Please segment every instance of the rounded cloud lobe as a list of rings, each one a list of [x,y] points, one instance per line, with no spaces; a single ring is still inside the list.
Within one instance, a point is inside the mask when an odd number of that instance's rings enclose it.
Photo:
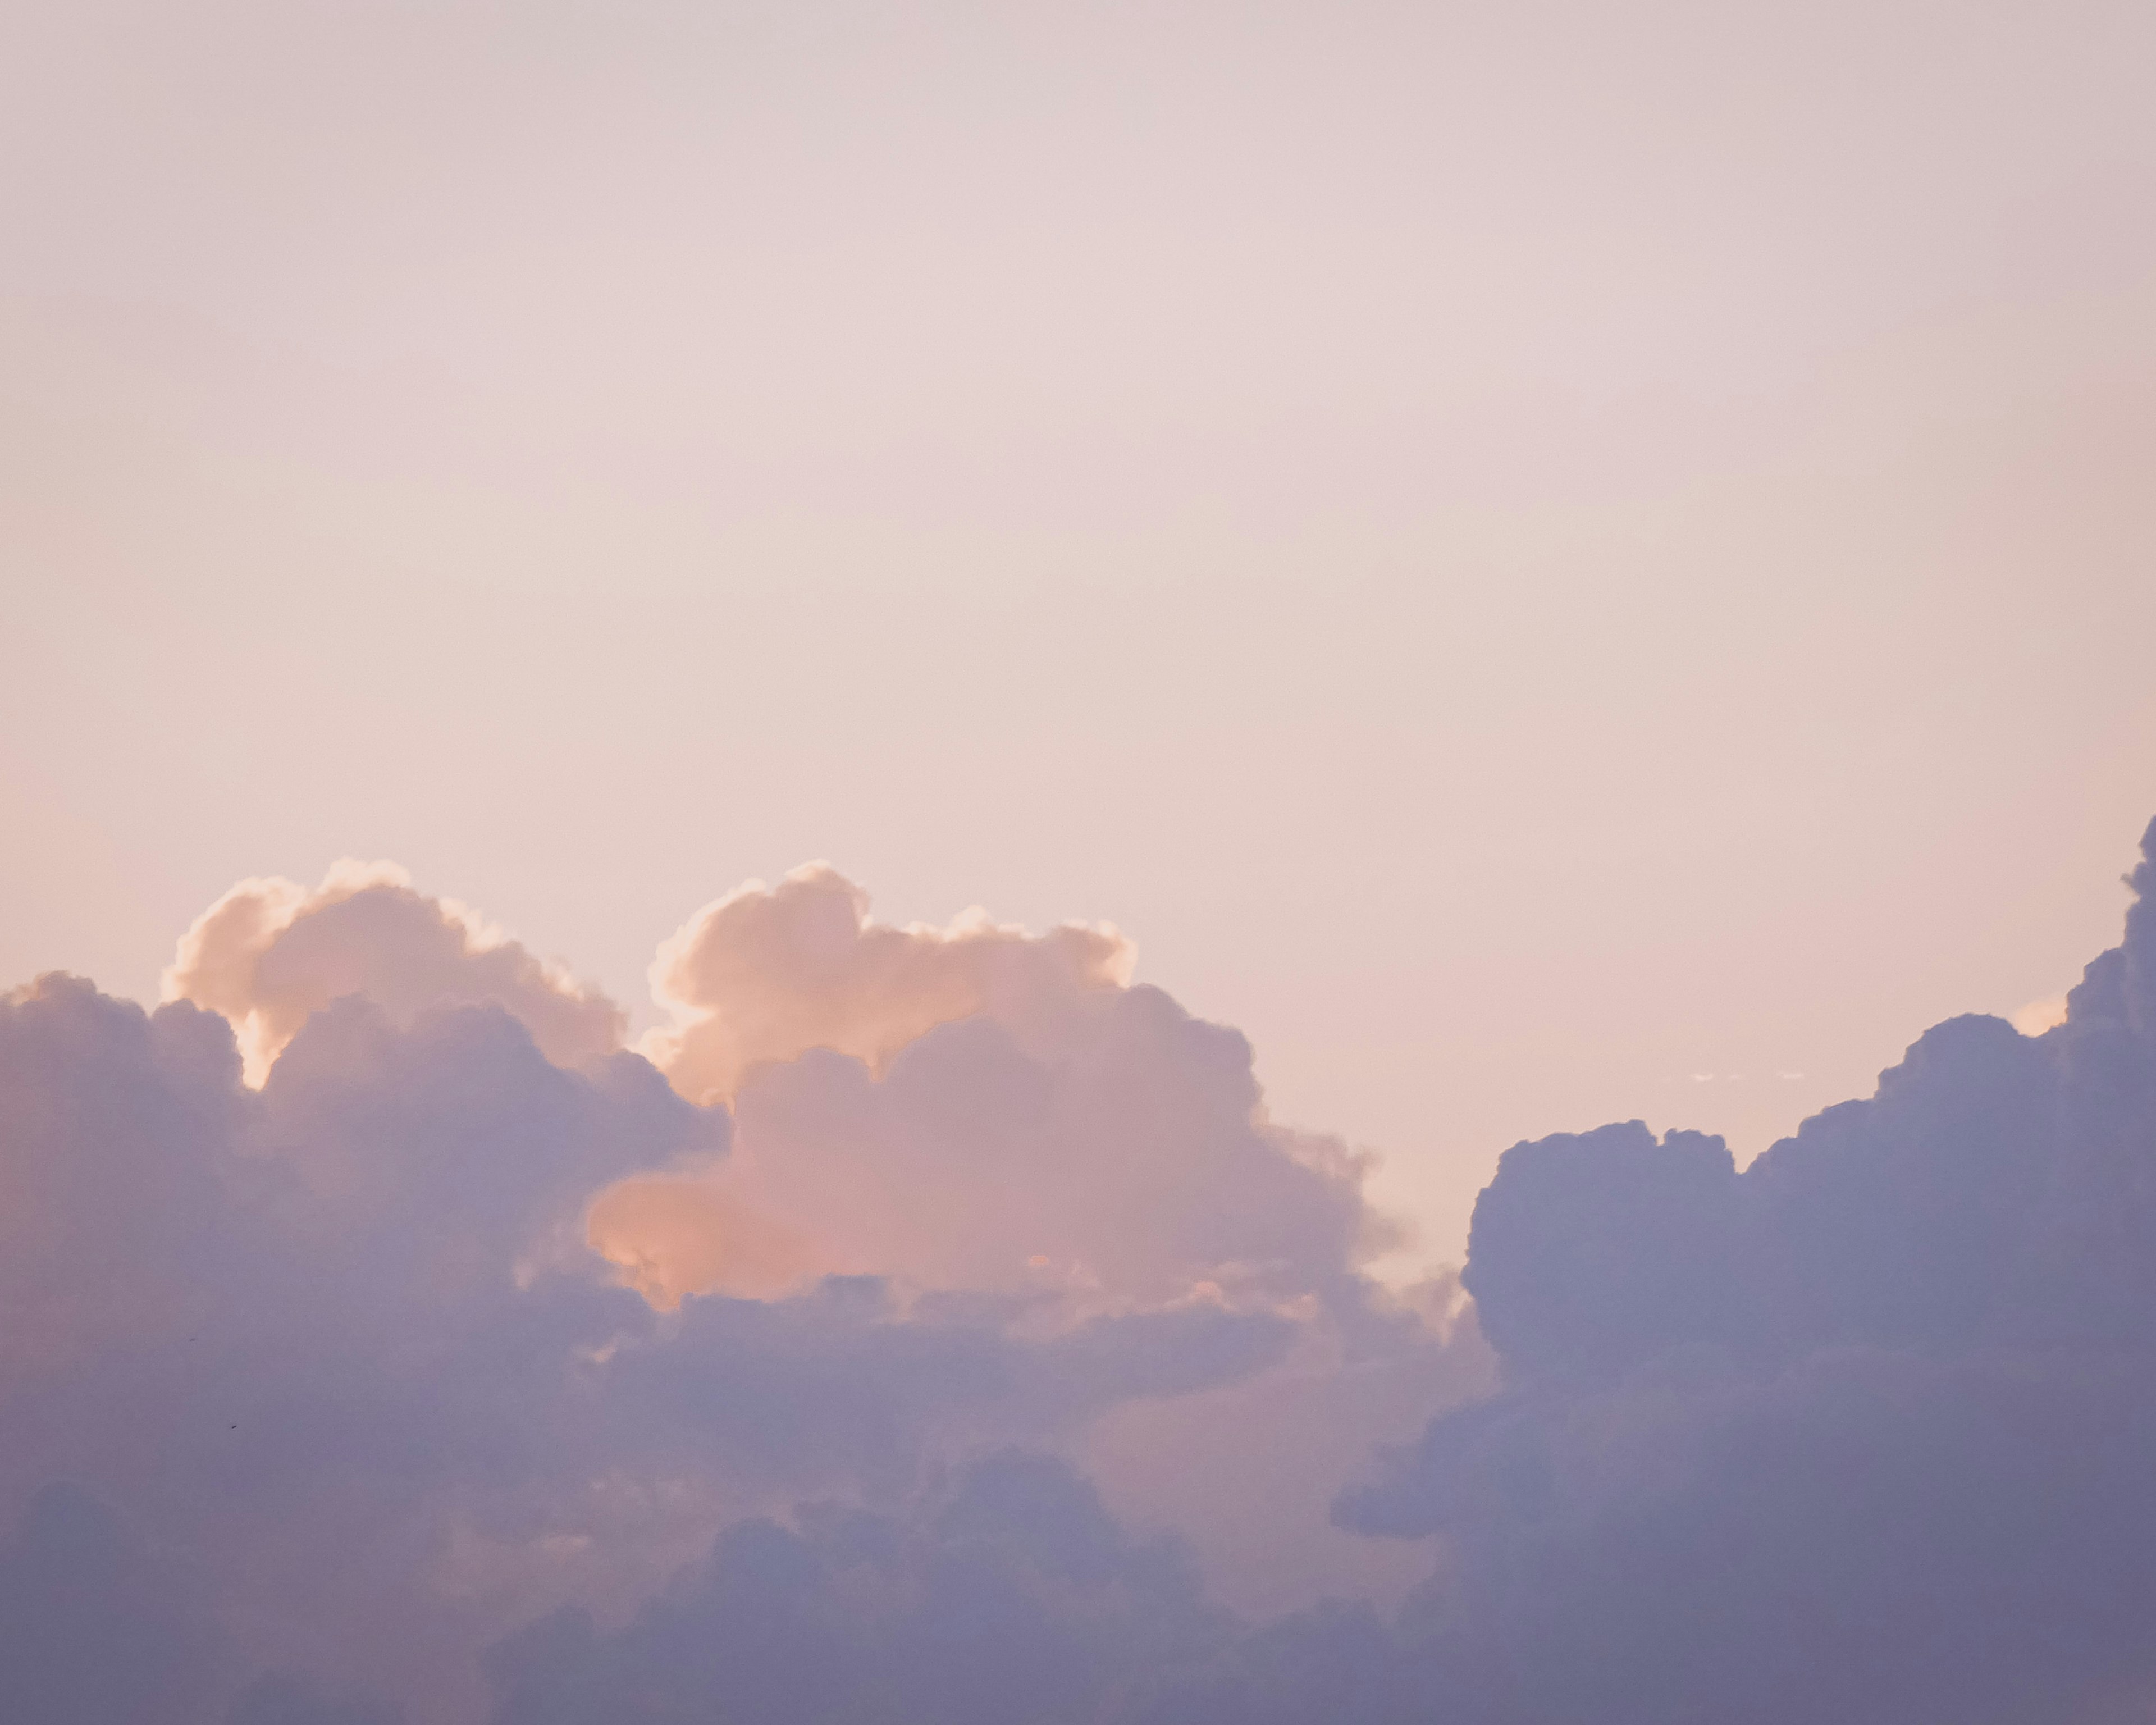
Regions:
[[[1323,1287],[1389,1236],[1361,1203],[1359,1162],[1332,1142],[1284,1130],[1265,1118],[1248,1042],[1234,1031],[1193,1019],[1159,990],[1129,985],[1132,948],[1111,932],[1067,925],[1036,937],[970,913],[945,929],[875,924],[865,891],[819,864],[767,890],[753,884],[707,906],[662,948],[653,979],[676,1021],[644,1045],[685,1096],[733,1104],[737,1137],[725,1163],[696,1174],[633,1180],[603,1195],[593,1210],[593,1240],[661,1304],[692,1292],[772,1293],[830,1274],[889,1276],[916,1287],[981,1289],[1106,1307],[1183,1298],[1202,1287],[1223,1298],[1288,1300]]]
[[[935,1026],[992,1010],[1004,1022],[1046,1023],[1086,996],[1127,983],[1136,955],[1115,930],[1067,924],[1040,938],[993,924],[975,910],[942,929],[881,926],[870,920],[868,894],[824,863],[794,870],[773,889],[755,880],[706,906],[663,945],[650,972],[654,997],[673,1021],[647,1040],[645,1050],[685,1096],[701,1102],[729,1101],[752,1068],[819,1048],[851,1055],[879,1072],[896,1052]]]
[[[250,879],[234,887],[191,927],[164,978],[165,999],[191,1000],[223,1014],[237,1029],[249,1081],[259,1085],[280,1051],[313,1014],[346,996],[363,995],[400,1020],[424,1007],[485,1002],[499,1005],[519,1020],[552,1061],[572,1066],[621,1047],[626,1018],[616,1005],[484,924],[461,906],[413,891],[408,874],[393,864],[337,863],[313,892],[280,878]]]

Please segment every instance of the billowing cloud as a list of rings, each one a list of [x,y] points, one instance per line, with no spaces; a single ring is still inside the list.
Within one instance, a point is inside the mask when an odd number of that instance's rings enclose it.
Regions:
[[[593,1242],[661,1305],[692,1292],[769,1295],[829,1275],[890,1276],[921,1288],[992,1290],[1095,1311],[1188,1297],[1204,1289],[1233,1303],[1317,1296],[1393,1237],[1361,1201],[1361,1160],[1334,1141],[1284,1129],[1265,1117],[1248,1043],[1234,1031],[1193,1019],[1159,990],[1130,985],[1132,949],[1113,931],[1066,926],[1036,937],[969,913],[944,929],[881,927],[869,920],[866,894],[824,865],[814,865],[767,890],[754,883],[710,905],[662,947],[652,977],[675,1021],[644,1046],[686,1097],[732,1102],[737,1132],[726,1162],[697,1173],[631,1180],[603,1195],[592,1211]]]
[[[256,882],[227,896],[188,935],[165,1004],[151,1013],[56,977],[0,1000],[0,1167],[14,1200],[1,1215],[0,1506],[64,1485],[162,1553],[213,1635],[187,1639],[204,1720],[450,1723],[485,1716],[481,1648],[565,1604],[617,1621],[731,1522],[818,1495],[862,1505],[910,1502],[946,1467],[1012,1442],[1074,1453],[1106,1415],[1276,1376],[1286,1400],[1316,1407],[1337,1369],[1445,1380],[1443,1326],[1383,1296],[1354,1266],[1383,1229],[1363,1206],[1356,1157],[1267,1122],[1244,1041],[1117,976],[1127,951],[1106,939],[987,929],[896,936],[932,956],[872,970],[877,1024],[924,1026],[900,1045],[763,1044],[733,1111],[688,1098],[618,1035],[619,1014],[474,918],[384,870],[340,871],[317,893]],[[0,1662],[0,1695],[44,1679]],[[730,1010],[753,1020],[754,993],[737,977]]]
[[[392,864],[338,863],[312,892],[280,877],[250,879],[228,891],[189,928],[164,979],[165,999],[191,1000],[223,1014],[237,1029],[249,1081],[259,1084],[282,1049],[311,1014],[346,995],[364,995],[400,1021],[427,1006],[486,1002],[501,1006],[521,1022],[550,1060],[572,1066],[620,1047],[626,1020],[619,1008],[488,926],[462,906],[418,894],[405,871]]]
[[[1440,1579],[1403,1620],[1473,1703],[1466,1716],[1612,1725],[1688,1718],[2091,1722],[2143,1717],[2156,1702],[2156,1662],[2146,1630],[2156,1602],[2156,829],[2149,828],[2123,943],[2092,963],[2063,1022],[2033,1038],[1988,1017],[1950,1019],[1922,1036],[1869,1099],[1830,1108],[1739,1173],[1717,1141],[1630,1125],[1514,1147],[1476,1207],[1466,1278],[1507,1380],[1496,1399],[1441,1417],[1339,1501],[1342,1525],[1371,1533],[1438,1538],[1447,1554]]]
[[[331,1686],[369,1681],[393,1649],[416,1719],[475,1717],[479,1645],[563,1598],[625,1607],[732,1513],[808,1491],[902,1491],[931,1456],[984,1442],[1055,1437],[1130,1398],[1172,1396],[1269,1368],[1292,1341],[1293,1316],[1199,1299],[1045,1322],[1024,1297],[900,1291],[877,1279],[829,1279],[788,1300],[694,1299],[664,1318],[581,1245],[581,1208],[626,1172],[721,1153],[727,1117],[682,1102],[641,1058],[624,1052],[577,1073],[548,1063],[521,1024],[496,1006],[437,1008],[403,1026],[364,999],[346,999],[311,1018],[254,1091],[243,1085],[229,1028],[186,1002],[149,1014],[61,978],[0,1005],[0,1102],[16,1194],[3,1274],[18,1326],[0,1381],[0,1491],[21,1501],[54,1480],[78,1481],[188,1558],[191,1589],[231,1628],[234,1670],[297,1671]]]
[[[924,1286],[1029,1291],[1098,1301],[1170,1300],[1205,1282],[1235,1297],[1291,1298],[1318,1291],[1390,1237],[1361,1203],[1361,1163],[1336,1142],[1281,1129],[1265,1119],[1248,1044],[1238,1034],[1191,1018],[1158,990],[1104,985],[1067,1003],[1053,1025],[1015,1030],[989,1013],[932,1028],[894,1055],[880,1076],[859,1058],[820,1048],[752,1071],[737,1098],[734,1153],[704,1182],[634,1182],[603,1199],[594,1213],[595,1237],[662,1298],[711,1287],[757,1292],[815,1274],[888,1274]]]
[[[649,1326],[644,1301],[560,1260],[593,1186],[723,1142],[724,1121],[688,1107],[633,1055],[579,1075],[552,1065],[499,1007],[447,1008],[401,1027],[367,1001],[349,998],[307,1021],[256,1092],[243,1086],[231,1029],[187,1002],[147,1014],[67,979],[50,979],[0,1008],[0,1132],[16,1197],[5,1274],[11,1307],[21,1313],[0,1378],[0,1490],[18,1501],[54,1480],[77,1481],[192,1565],[191,1586],[223,1612],[244,1660],[364,1679],[367,1651],[395,1644],[417,1670],[439,1677],[490,1619],[485,1606],[418,1587],[453,1519],[525,1515],[582,1474],[597,1437],[588,1353]]]
[[[0,1001],[0,1692],[17,1717],[254,1725],[672,1725],[690,1719],[1060,1720],[1072,1725],[1626,1725],[1677,1719],[2106,1724],[2156,1706],[2156,825],[2122,946],[2093,962],[2050,1029],[1957,1018],[1923,1034],[1868,1099],[1829,1109],[1741,1172],[1718,1139],[1630,1122],[1513,1147],[1481,1198],[1461,1279],[1387,1291],[1359,1268],[1387,1230],[1363,1203],[1357,1155],[1270,1120],[1242,1038],[1194,1019],[1073,937],[875,930],[857,892],[824,870],[720,902],[662,963],[754,950],[651,1048],[675,1077],[607,1031],[549,1045],[534,1019],[587,995],[401,881],[230,897],[191,935],[182,998],[149,1012],[56,977]],[[835,908],[823,983],[793,978],[786,944]],[[231,1014],[264,1055],[249,1085]]]
[[[752,1067],[821,1048],[852,1056],[879,1072],[896,1052],[935,1026],[987,1013],[1013,1029],[1050,1025],[1091,993],[1128,982],[1135,952],[1112,928],[1065,925],[1040,937],[992,923],[977,909],[942,928],[880,925],[870,920],[868,894],[824,863],[796,869],[773,889],[754,880],[706,906],[662,946],[650,973],[655,999],[670,1013],[671,1024],[647,1039],[646,1051],[685,1096],[701,1102],[730,1100]]]

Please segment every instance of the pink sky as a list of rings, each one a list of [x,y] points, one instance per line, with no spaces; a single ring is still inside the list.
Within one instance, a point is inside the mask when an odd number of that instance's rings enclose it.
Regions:
[[[1137,976],[1251,1037],[1275,1113],[1382,1152],[1378,1197],[1424,1219],[1427,1257],[1456,1257],[1469,1204],[1512,1139],[1629,1117],[1728,1132],[1741,1158],[1871,1078],[1935,1019],[2058,995],[2118,929],[2120,870],[2156,801],[2156,109],[2146,99],[2156,19],[2146,6],[1049,8],[135,5],[0,6],[1,982],[59,966],[147,999],[189,921],[243,875],[317,880],[338,856],[391,857],[650,1018],[643,974],[659,941],[737,882],[828,857],[893,921],[1112,922],[1137,943]]]

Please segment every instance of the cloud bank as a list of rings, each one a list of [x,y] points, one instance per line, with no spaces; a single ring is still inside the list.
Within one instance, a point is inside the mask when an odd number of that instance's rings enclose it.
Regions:
[[[1074,1454],[1111,1411],[1174,1404],[1260,1378],[1310,1404],[1343,1371],[1471,1386],[1479,1360],[1436,1310],[1381,1290],[1358,1267],[1390,1235],[1360,1199],[1358,1158],[1266,1119],[1245,1041],[1130,982],[1128,945],[1098,929],[1029,936],[972,916],[942,931],[876,926],[859,890],[823,867],[723,897],[668,942],[655,968],[675,1021],[635,1052],[618,1007],[390,867],[341,865],[319,889],[244,882],[187,932],[154,1013],[51,976],[0,1003],[0,1502],[13,1506],[28,1588],[57,1528],[109,1553],[103,1594],[58,1579],[74,1630],[27,1641],[0,1668],[13,1717],[131,1717],[95,1686],[149,1615],[176,1651],[136,1710],[157,1720],[485,1719],[516,1705],[488,1646],[562,1609],[618,1625],[731,1524],[813,1499],[896,1516],[984,1455]],[[1343,1543],[1314,1512],[1302,1538]]]
[[[10,1719],[257,1725],[665,1725],[692,1720],[1158,1725],[1682,1721],[2126,1721],[2156,1702],[2156,824],[2150,827],[2122,945],[2092,962],[2057,1024],[1958,1018],[1925,1033],[1869,1098],[1827,1110],[1740,1172],[1719,1139],[1630,1122],[1512,1147],[1481,1199],[1460,1281],[1388,1291],[1363,1266],[1395,1236],[1362,1200],[1358,1155],[1267,1117],[1246,1042],[1132,980],[1131,948],[1110,930],[881,927],[860,890],[822,865],[716,899],[662,947],[653,978],[668,1025],[631,1050],[619,1008],[395,871],[341,867],[319,889],[244,882],[189,930],[153,1013],[54,976],[0,1004],[0,1656]]]

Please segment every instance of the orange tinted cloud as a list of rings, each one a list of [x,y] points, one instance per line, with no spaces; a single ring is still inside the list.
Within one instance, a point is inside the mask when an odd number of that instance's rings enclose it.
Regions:
[[[588,1237],[592,1248],[619,1268],[625,1280],[654,1306],[671,1309],[686,1295],[716,1288],[759,1298],[781,1293],[806,1281],[824,1266],[808,1236],[754,1210],[723,1173],[715,1178],[663,1174],[624,1180],[598,1194],[589,1211]]]
[[[691,1291],[764,1292],[780,1277],[833,1274],[891,1276],[915,1286],[1037,1295],[1070,1310],[1180,1299],[1209,1282],[1235,1301],[1273,1305],[1324,1288],[1391,1237],[1361,1198],[1362,1160],[1334,1141],[1283,1128],[1265,1117],[1247,1042],[1237,1032],[1193,1018],[1158,989],[1101,988],[1054,1021],[1021,1034],[990,1012],[937,1027],[894,1052],[880,1075],[859,1058],[821,1049],[752,1070],[735,1099],[733,1149],[702,1178],[638,1177],[603,1197],[593,1211],[593,1244],[664,1303]]]
[[[337,862],[312,892],[284,878],[254,878],[238,884],[193,922],[163,978],[164,999],[189,1000],[221,1013],[236,1027],[249,1082],[259,1087],[280,1052],[314,1012],[346,995],[366,995],[401,1022],[429,1006],[487,1003],[501,1006],[521,1022],[549,1060],[572,1066],[621,1047],[625,1020],[619,1008],[450,901],[422,896],[397,864]]]
[[[864,891],[822,864],[716,899],[663,946],[651,973],[670,1023],[644,1043],[664,1073],[619,1049],[621,1014],[464,909],[415,891],[401,869],[345,864],[312,893],[281,880],[242,882],[196,922],[168,976],[168,991],[229,1016],[259,1078],[269,1147],[294,1182],[352,1220],[457,1168],[483,1142],[505,1158],[498,1178],[529,1179],[542,1121],[413,1120],[377,1099],[365,1132],[316,1129],[311,1110],[327,1094],[462,1091],[482,1067],[510,1086],[552,1087],[547,1065],[579,1066],[628,1112],[696,1103],[697,1128],[666,1154],[639,1154],[536,1210],[499,1183],[464,1195],[518,1240],[518,1285],[584,1268],[633,1289],[687,1333],[792,1325],[835,1300],[871,1335],[894,1323],[957,1348],[1041,1349],[1040,1383],[993,1407],[923,1403],[923,1425],[953,1444],[1081,1429],[1130,1397],[1187,1399],[1194,1384],[1269,1374],[1291,1337],[1301,1337],[1282,1397],[1322,1400],[1345,1358],[1413,1399],[1443,1353],[1440,1327],[1381,1314],[1358,1267],[1392,1237],[1362,1197],[1365,1158],[1270,1119],[1246,1040],[1131,980],[1134,950],[1114,930],[1066,926],[1034,935],[971,911],[940,927],[876,924]],[[501,1268],[472,1216],[424,1249],[403,1248],[432,1290],[477,1292]],[[1400,1563],[1389,1547],[1359,1570],[1355,1543],[1327,1531],[1316,1486],[1305,1509],[1328,1585],[1378,1585]],[[1208,1538],[1219,1562],[1293,1593],[1309,1539],[1249,1549]],[[1150,1474],[1111,1443],[1098,1465],[1142,1513]],[[1202,1448],[1242,1404],[1194,1404],[1178,1454]],[[1220,1527],[1274,1488],[1262,1470],[1218,1495]],[[519,1019],[544,1060],[501,1019],[437,1009],[477,1001]],[[412,1034],[443,1057],[426,1076],[403,1070]],[[1355,1414],[1341,1453],[1393,1430]],[[591,1363],[644,1369],[602,1336]],[[1168,1445],[1161,1412],[1133,1428]]]
[[[661,947],[650,972],[655,999],[672,1014],[672,1024],[646,1038],[644,1050],[691,1101],[730,1099],[751,1066],[823,1047],[854,1056],[880,1071],[896,1051],[935,1026],[987,1011],[1013,1022],[1042,1019],[1087,993],[1127,983],[1136,957],[1132,945],[1112,928],[1065,924],[1041,937],[992,923],[977,909],[939,929],[923,925],[898,927],[871,922],[867,893],[823,862],[793,870],[773,889],[753,880],[705,906]]]

